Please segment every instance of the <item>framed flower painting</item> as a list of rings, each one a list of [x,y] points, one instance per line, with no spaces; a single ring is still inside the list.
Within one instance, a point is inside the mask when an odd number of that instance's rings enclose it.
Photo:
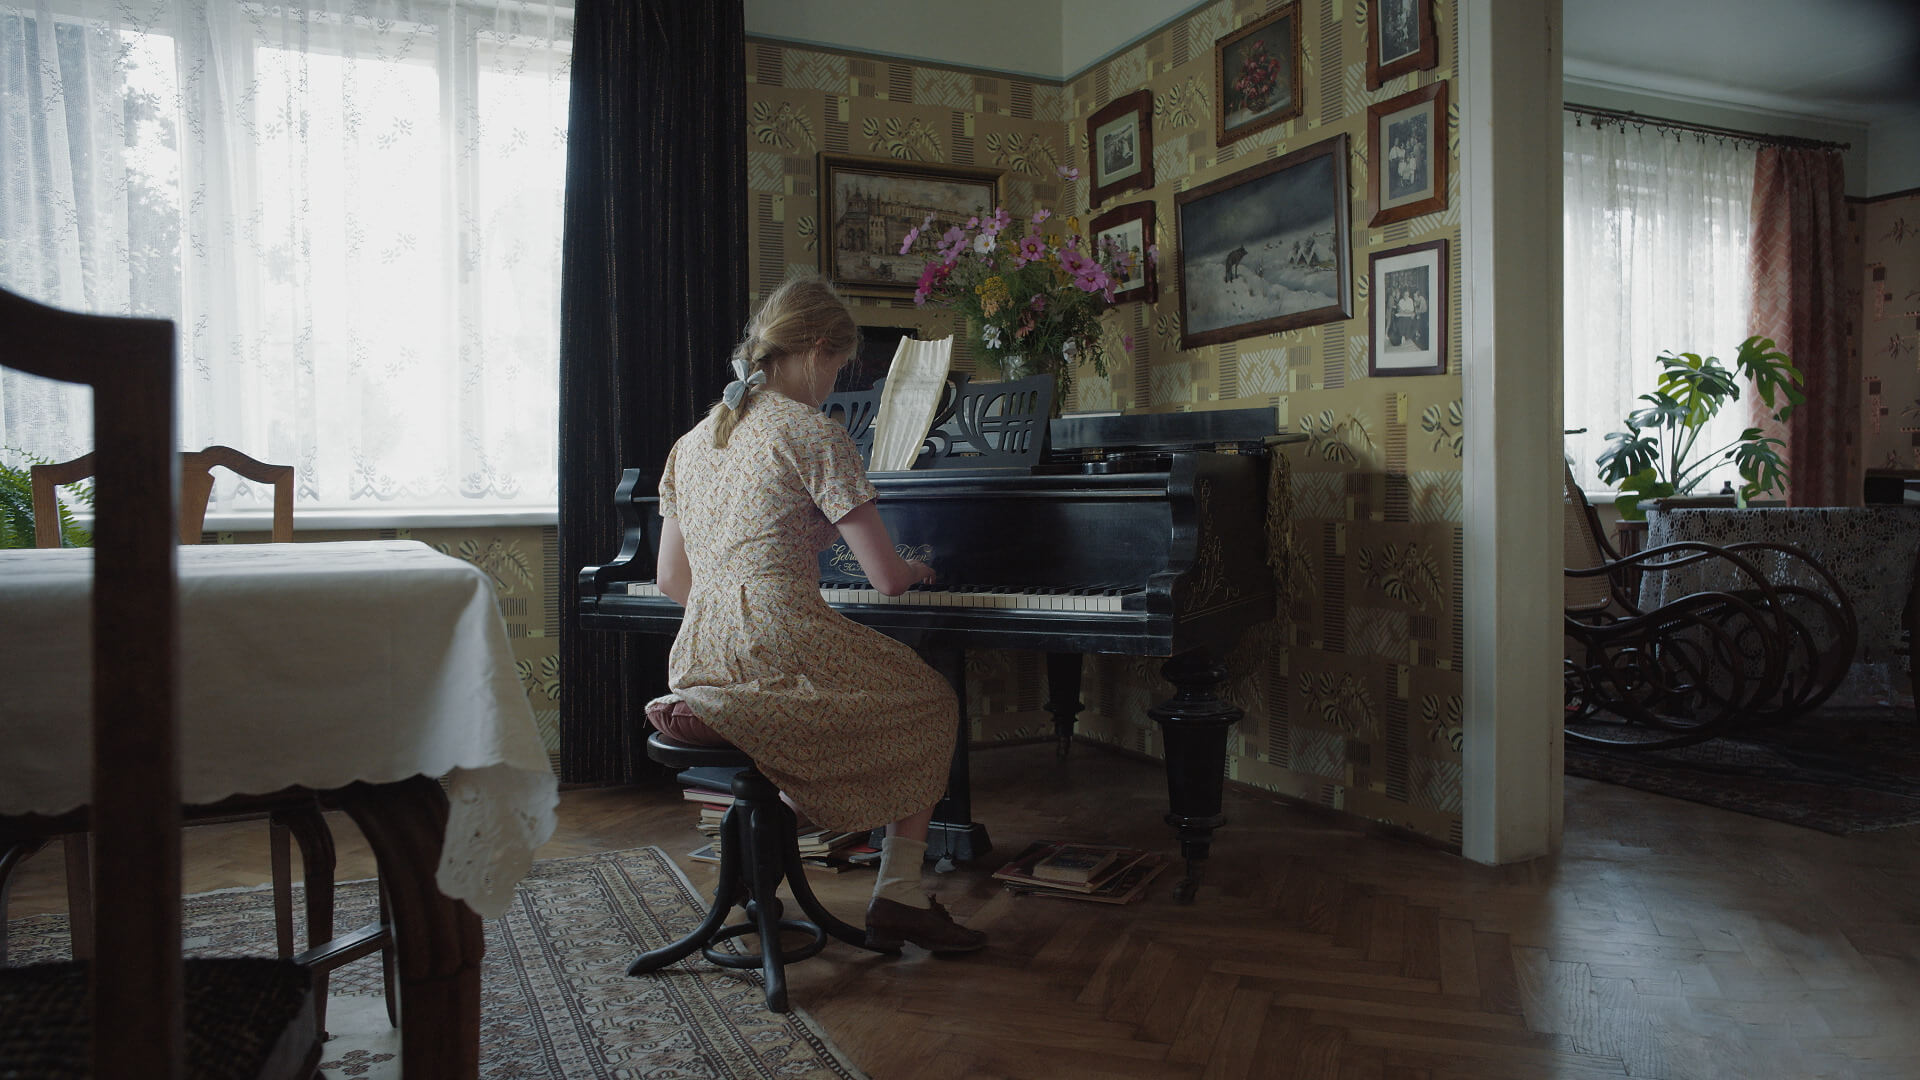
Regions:
[[[1112,195],[1153,186],[1152,92],[1144,89],[1116,99],[1090,116],[1087,122],[1087,138],[1090,169],[1090,206],[1096,206]]]
[[[1215,54],[1216,141],[1220,146],[1301,115],[1304,106],[1300,48],[1300,21],[1297,4],[1289,4],[1216,41]]]

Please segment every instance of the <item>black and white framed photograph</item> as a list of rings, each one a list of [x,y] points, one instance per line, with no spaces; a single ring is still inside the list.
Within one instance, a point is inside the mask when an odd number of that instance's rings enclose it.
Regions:
[[[1141,301],[1151,304],[1158,301],[1156,270],[1148,251],[1154,246],[1155,204],[1149,200],[1119,206],[1091,221],[1091,231],[1096,248],[1107,242],[1132,257],[1130,275],[1115,285],[1115,302]]]
[[[1449,254],[1448,242],[1444,239],[1370,254],[1368,283],[1371,312],[1369,374],[1378,376],[1443,374],[1446,368]]]
[[[1343,133],[1176,196],[1182,319],[1182,350],[1352,317],[1348,136]]]
[[[825,221],[820,246],[821,272],[849,295],[911,298],[919,275],[943,231],[972,217],[987,216],[1002,203],[1002,171],[980,167],[924,163],[825,153],[819,157],[821,210]],[[933,224],[922,232],[916,246],[904,254],[899,250],[908,233],[932,215]]]
[[[1368,47],[1366,82],[1368,89],[1377,89],[1388,80],[1411,71],[1430,69],[1438,65],[1438,44],[1432,15],[1431,0],[1374,0],[1367,15]]]
[[[1368,107],[1368,227],[1373,228],[1446,209],[1448,201],[1447,82],[1440,81]]]
[[[1297,4],[1288,4],[1217,40],[1215,48],[1216,140],[1220,146],[1301,115],[1304,107],[1300,47],[1300,22]]]
[[[1087,135],[1090,170],[1090,206],[1096,206],[1112,195],[1153,186],[1152,100],[1151,91],[1143,89],[1116,99],[1090,116],[1087,122]]]

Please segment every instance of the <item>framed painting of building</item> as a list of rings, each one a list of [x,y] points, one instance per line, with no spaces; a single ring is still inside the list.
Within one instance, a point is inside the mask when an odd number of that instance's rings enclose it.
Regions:
[[[822,224],[819,243],[821,273],[850,296],[909,297],[937,239],[950,227],[965,224],[969,218],[989,215],[1002,203],[1002,170],[824,153],[819,158],[819,195]],[[908,233],[932,216],[933,223],[904,254],[900,248]]]

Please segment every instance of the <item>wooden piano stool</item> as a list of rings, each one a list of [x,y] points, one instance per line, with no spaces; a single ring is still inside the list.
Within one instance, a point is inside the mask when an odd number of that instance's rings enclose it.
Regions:
[[[767,1009],[781,1014],[789,1010],[784,967],[819,953],[831,936],[866,951],[898,952],[868,948],[864,929],[845,923],[828,912],[811,890],[799,855],[795,813],[782,801],[774,784],[759,772],[748,755],[732,746],[702,746],[678,743],[654,731],[647,742],[648,758],[676,770],[699,767],[741,768],[730,784],[734,800],[723,819],[719,841],[721,859],[718,880],[706,921],[680,940],[638,956],[628,968],[628,975],[643,975],[674,963],[698,950],[711,962],[722,967],[763,970]],[[749,934],[758,934],[761,951],[742,955],[718,950],[720,941]],[[785,919],[777,893],[783,881],[810,920]],[[790,950],[780,947],[782,931],[806,933],[812,939]],[[723,925],[736,905],[745,910],[747,922],[731,926]]]

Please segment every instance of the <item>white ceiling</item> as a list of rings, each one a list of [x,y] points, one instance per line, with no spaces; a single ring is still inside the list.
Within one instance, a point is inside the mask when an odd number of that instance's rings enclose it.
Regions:
[[[1565,69],[1570,83],[1586,82],[1860,124],[1920,107],[1920,3],[1915,0],[1563,0]]]
[[[1920,109],[1920,0],[1563,0],[1565,68],[1568,81],[1860,125]],[[1075,75],[1094,60],[1200,5],[1194,0],[975,0],[960,6],[944,0],[745,0],[748,31],[768,36],[1056,78]]]

